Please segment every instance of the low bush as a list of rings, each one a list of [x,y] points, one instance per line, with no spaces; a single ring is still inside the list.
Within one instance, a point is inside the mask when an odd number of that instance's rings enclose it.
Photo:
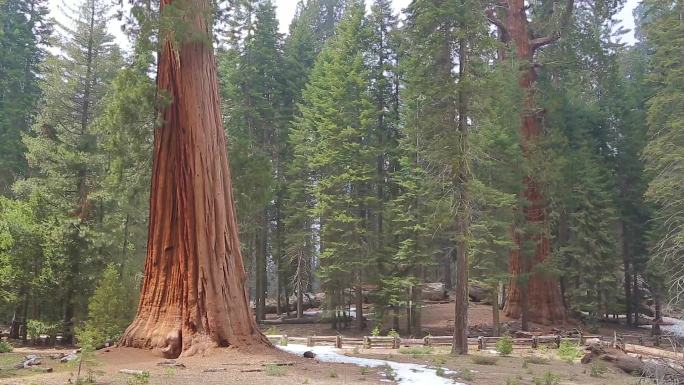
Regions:
[[[595,361],[594,363],[593,361],[590,371],[590,376],[593,377],[600,377],[606,373],[608,369],[606,365],[604,363]]]
[[[399,349],[399,353],[404,354],[415,356],[432,354],[433,353],[433,349],[432,347],[422,346],[416,346],[412,347],[406,348],[401,348]]]
[[[471,357],[471,361],[475,364],[482,365],[496,365],[498,359],[497,357],[489,356],[485,356],[475,355]]]
[[[498,341],[497,342],[495,348],[498,353],[503,356],[507,356],[511,354],[513,349],[513,341],[509,334],[503,337]]]
[[[557,352],[559,357],[563,360],[570,362],[574,361],[575,359],[580,358],[582,354],[580,350],[579,346],[567,340],[561,342]]]
[[[550,363],[550,360],[546,358],[537,356],[528,356],[523,358],[523,362],[526,364],[534,364],[545,365]]]
[[[560,376],[550,371],[547,371],[542,378],[536,377],[532,378],[535,385],[558,385],[560,382]]]
[[[267,376],[281,377],[285,375],[286,371],[286,369],[284,366],[280,366],[272,364],[268,364],[264,366],[264,371]]]
[[[13,347],[9,342],[4,340],[0,340],[0,353],[8,353],[12,352],[13,348]]]

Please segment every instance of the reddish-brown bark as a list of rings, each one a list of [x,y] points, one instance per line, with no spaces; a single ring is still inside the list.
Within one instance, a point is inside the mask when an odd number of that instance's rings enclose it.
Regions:
[[[529,229],[534,229],[532,234],[526,234],[524,239],[517,234],[513,236],[518,247],[509,254],[509,270],[511,278],[504,310],[506,315],[513,318],[523,317],[524,327],[528,319],[543,323],[548,323],[564,320],[566,315],[557,278],[537,268],[545,262],[550,254],[550,246],[548,233],[547,206],[536,175],[528,175],[523,179],[524,189],[522,193],[524,198],[523,217]],[[538,107],[534,93],[536,78],[536,72],[533,65],[535,52],[538,48],[556,41],[560,36],[560,29],[547,36],[535,38],[527,17],[524,0],[506,0],[498,11],[491,10],[486,13],[491,22],[499,28],[503,42],[512,43],[517,59],[523,67],[518,82],[519,87],[524,93],[521,113],[520,138],[524,155],[530,160],[530,148],[536,144],[542,134]],[[573,7],[573,0],[566,0],[566,6],[561,21],[561,27],[567,24]],[[534,256],[520,255],[527,250],[522,244],[530,240],[534,245]]]
[[[195,40],[174,44],[174,37],[166,34],[159,58],[157,83],[159,94],[170,99],[162,108],[163,125],[156,130],[150,207],[149,236],[144,280],[137,315],[121,339],[121,345],[142,348],[158,348],[168,357],[193,354],[214,346],[238,346],[250,344],[269,344],[260,332],[250,311],[245,282],[245,276],[238,235],[224,132],[221,124],[215,64],[206,17],[210,10],[208,0],[192,0],[194,11],[183,20],[194,33]],[[162,0],[161,9],[169,5],[172,0]],[[203,35],[208,39],[196,39]]]

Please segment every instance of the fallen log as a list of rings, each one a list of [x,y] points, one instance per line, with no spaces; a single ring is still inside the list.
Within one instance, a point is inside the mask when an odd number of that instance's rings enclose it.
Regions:
[[[581,361],[584,365],[593,362],[598,359],[611,363],[612,365],[626,373],[640,376],[645,373],[645,364],[639,359],[628,355],[620,349],[604,346],[600,344],[593,344],[587,348],[588,352],[582,357]]]
[[[121,369],[120,368],[119,373],[130,375],[134,375],[141,376],[148,374],[148,372],[141,370],[125,369]]]
[[[680,352],[676,352],[662,349],[654,348],[631,344],[624,344],[624,351],[628,353],[632,353],[644,356],[668,359],[678,361],[684,361],[684,353]]]
[[[242,369],[239,371],[243,373],[256,372],[260,372],[264,371],[264,369],[258,368],[252,368],[250,369]]]
[[[166,360],[157,363],[157,366],[172,367],[184,368],[186,367],[184,364],[176,362],[175,360]]]
[[[227,368],[206,368],[208,369],[204,369],[203,372],[222,372],[227,371]]]
[[[295,364],[295,362],[276,362],[272,363],[262,363],[261,366],[294,366]]]

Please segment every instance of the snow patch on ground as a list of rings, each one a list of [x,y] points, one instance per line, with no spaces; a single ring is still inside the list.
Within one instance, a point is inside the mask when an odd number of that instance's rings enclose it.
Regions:
[[[672,323],[672,325],[661,325],[661,330],[666,332],[671,333],[679,337],[684,337],[684,320],[673,318],[667,317],[663,317],[663,321],[667,323]]]
[[[661,325],[661,331],[665,334],[671,334],[684,339],[684,320],[668,317],[663,317],[663,321],[669,325]],[[652,325],[640,325],[641,329],[642,328],[652,329]]]
[[[341,350],[330,346],[324,346],[308,347],[304,345],[290,344],[286,346],[278,346],[278,348],[293,354],[300,355],[307,351],[313,351],[316,355],[316,359],[323,362],[352,364],[362,367],[378,367],[388,365],[394,370],[396,382],[400,385],[466,385],[464,384],[455,382],[451,379],[438,376],[436,370],[423,365],[396,362],[385,360],[354,357],[348,356],[341,354]],[[456,375],[456,372],[445,369],[445,375]]]

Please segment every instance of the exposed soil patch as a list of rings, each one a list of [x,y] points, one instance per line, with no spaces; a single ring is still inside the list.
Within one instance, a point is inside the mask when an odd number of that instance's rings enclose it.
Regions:
[[[495,385],[502,384],[535,385],[538,380],[542,385],[548,379],[559,385],[626,385],[635,383],[635,378],[607,365],[595,367],[592,377],[592,365],[583,365],[578,362],[569,363],[558,359],[553,351],[542,353],[529,350],[515,352],[513,357],[498,357],[486,352],[472,352],[468,357],[450,356],[448,348],[433,348],[431,354],[402,354],[396,350],[386,349],[347,350],[347,354],[366,358],[385,359],[401,362],[413,363],[443,368],[462,373],[455,380],[472,385]],[[490,357],[485,364],[478,364],[477,357]],[[537,359],[530,359],[525,357],[537,357]]]
[[[145,383],[162,385],[261,384],[285,385],[306,383],[311,384],[338,384],[342,383],[365,384],[377,384],[381,378],[381,369],[363,369],[353,365],[326,363],[320,363],[315,360],[296,356],[274,349],[258,347],[237,350],[228,348],[216,349],[204,356],[195,356],[176,360],[177,363],[182,363],[186,368],[158,366],[158,363],[164,361],[161,354],[146,350],[127,348],[114,348],[95,353],[85,359],[81,372],[81,378],[93,377],[96,384],[120,385],[143,384],[145,380],[139,379],[132,375],[120,373],[121,368],[149,372],[149,380]],[[76,382],[77,365],[63,364],[53,373],[16,373],[9,378],[0,378],[0,384],[21,384],[62,385]],[[262,364],[288,362],[294,364],[276,368]],[[23,354],[11,353],[19,358]]]

